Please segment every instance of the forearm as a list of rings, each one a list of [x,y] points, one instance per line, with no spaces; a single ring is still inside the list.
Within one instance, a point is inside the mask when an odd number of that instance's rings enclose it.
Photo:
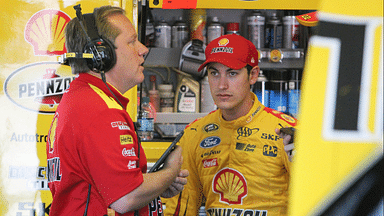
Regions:
[[[111,208],[120,213],[124,213],[139,209],[143,207],[149,203],[157,197],[168,188],[177,176],[177,172],[171,169],[164,169],[154,173],[143,174],[144,181],[140,186],[135,189],[112,204]]]

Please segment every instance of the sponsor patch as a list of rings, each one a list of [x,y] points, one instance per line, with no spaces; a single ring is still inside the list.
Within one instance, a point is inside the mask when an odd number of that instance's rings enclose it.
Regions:
[[[208,216],[225,216],[229,215],[238,216],[267,216],[268,212],[267,210],[259,210],[247,209],[243,209],[233,208],[235,209],[229,208],[211,208],[206,210]]]
[[[239,137],[247,137],[251,136],[253,132],[258,132],[259,130],[259,128],[255,128],[251,129],[247,127],[241,127],[237,129],[238,136],[237,139],[239,139]]]
[[[278,150],[276,146],[264,145],[263,148],[263,155],[265,156],[276,157],[278,152]]]
[[[135,150],[133,146],[131,149],[124,148],[122,151],[122,155],[125,157],[134,156],[136,156]]]
[[[221,46],[225,46],[229,43],[229,39],[225,38],[222,38],[222,39],[218,41],[218,45]]]
[[[133,144],[133,139],[131,135],[120,135],[120,144],[122,145]]]
[[[213,49],[212,47],[211,54],[214,53],[222,53],[220,52],[227,53],[233,53],[233,48],[231,47],[214,47]]]
[[[201,158],[206,157],[213,155],[220,154],[221,152],[221,150],[216,150],[218,151],[211,150],[211,151],[203,153],[202,155],[201,153]]]
[[[127,122],[117,121],[113,122],[111,122],[112,129],[113,128],[118,128],[120,130],[130,130],[130,127],[129,127]]]
[[[247,144],[241,143],[236,143],[236,150],[239,150],[249,152],[254,152],[254,150],[256,147],[256,145]]]
[[[212,158],[214,159],[205,159],[201,162],[203,162],[203,166],[204,168],[208,168],[216,166],[218,166],[217,158]]]
[[[205,148],[210,148],[216,146],[220,144],[221,140],[220,138],[216,136],[211,136],[213,137],[208,137],[203,140],[200,144],[200,147]]]
[[[219,129],[219,125],[215,123],[211,123],[206,125],[203,127],[203,130],[207,133],[213,132],[218,130]]]
[[[132,169],[136,168],[136,161],[129,161],[128,166],[127,164],[128,169]]]
[[[288,115],[278,111],[272,109],[267,107],[266,106],[264,110],[268,113],[270,113],[275,116],[283,120],[289,124],[289,125],[294,126],[297,124],[297,120],[294,118]]]
[[[212,182],[212,191],[220,195],[220,202],[226,203],[230,205],[235,204],[242,204],[243,198],[247,196],[248,189],[247,187],[247,183],[243,175],[238,171],[234,169],[230,168],[224,168],[218,172],[215,176]]]
[[[280,138],[280,136],[275,134],[262,133],[261,138],[262,139],[270,140],[274,141],[278,141]]]

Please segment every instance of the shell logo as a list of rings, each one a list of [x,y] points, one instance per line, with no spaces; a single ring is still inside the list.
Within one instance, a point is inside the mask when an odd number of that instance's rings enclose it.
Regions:
[[[281,117],[286,121],[289,123],[293,124],[296,123],[296,120],[292,117],[288,115],[284,114],[281,114]]]
[[[230,168],[224,168],[218,172],[215,176],[212,183],[212,191],[220,195],[220,202],[226,203],[230,205],[233,204],[242,204],[243,197],[247,196],[247,183],[243,175],[238,171],[234,169]]]
[[[226,38],[224,38],[218,41],[219,46],[226,46],[229,42],[230,41]]]
[[[46,114],[54,114],[63,94],[69,87],[69,85],[75,78],[71,71],[71,67],[55,62],[40,62],[27,65],[16,70],[5,80],[4,87],[4,92],[11,101],[18,106],[28,110]]]
[[[71,19],[68,15],[61,11],[53,9],[46,9],[38,12],[33,15],[29,20],[26,25],[24,33],[25,40],[33,46],[35,55],[60,55],[66,53],[65,42],[64,30],[66,25]]]

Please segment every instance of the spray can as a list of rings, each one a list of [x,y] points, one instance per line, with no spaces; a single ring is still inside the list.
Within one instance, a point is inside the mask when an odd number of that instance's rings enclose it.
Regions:
[[[270,81],[269,83],[271,91],[270,89],[269,107],[278,111],[283,112],[287,112],[288,101],[287,88],[287,82],[288,72],[285,70],[276,70],[272,71],[268,71],[270,72]]]
[[[248,38],[255,46],[257,49],[262,48],[264,48],[265,44],[264,38],[265,32],[265,18],[261,13],[260,11],[256,10],[250,14],[247,18]]]
[[[191,40],[196,39],[203,41],[203,43],[206,43],[206,29],[205,31],[206,23],[206,10],[204,9],[192,9],[190,14],[191,24],[190,31],[191,29],[190,35],[191,33]]]
[[[262,73],[264,72],[260,70],[258,78],[256,84],[255,82],[254,90],[253,90],[256,95],[258,99],[264,106],[269,107],[269,91],[268,81],[267,77]]]
[[[301,77],[302,71],[300,70],[290,70],[289,73],[290,73],[290,77],[288,81],[288,110],[289,114],[296,118],[297,118],[299,107],[300,98],[301,90],[300,92],[301,81]]]
[[[155,47],[164,48],[171,48],[171,26],[163,20],[156,26],[155,27]]]
[[[174,108],[175,112],[182,113],[199,113],[200,101],[200,87],[199,82],[193,79],[191,75],[185,74],[178,74],[178,84],[176,89],[175,100],[175,106]]]
[[[273,13],[273,14],[269,19],[266,24],[265,35],[265,47],[268,48],[274,49],[278,48],[282,48],[282,32],[283,34],[282,24],[280,20],[276,15],[276,13]]]
[[[147,18],[146,25],[146,32],[145,45],[148,47],[152,47],[154,46],[155,38],[155,31],[154,26],[150,19],[151,18]]]
[[[284,29],[283,46],[284,48],[295,49],[300,48],[300,25],[293,13],[291,13],[288,15],[283,17],[283,22],[284,26],[283,31]]]
[[[182,17],[179,17],[179,18],[172,27],[172,47],[177,48],[181,48],[188,42],[189,36],[189,32],[187,24],[183,21]]]
[[[222,25],[220,23],[218,17],[216,17],[216,16],[212,18],[212,21],[208,27],[208,39],[207,43],[209,43],[213,40],[223,35],[224,33],[224,29]]]
[[[227,23],[227,27],[226,25],[227,29],[226,34],[236,34],[240,35],[239,27],[239,23]]]

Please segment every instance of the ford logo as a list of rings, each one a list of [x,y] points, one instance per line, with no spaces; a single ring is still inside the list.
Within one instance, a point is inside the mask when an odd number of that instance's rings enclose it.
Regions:
[[[219,137],[214,136],[212,137],[208,137],[203,140],[200,144],[200,147],[205,148],[210,148],[216,146],[220,144],[221,140]]]

